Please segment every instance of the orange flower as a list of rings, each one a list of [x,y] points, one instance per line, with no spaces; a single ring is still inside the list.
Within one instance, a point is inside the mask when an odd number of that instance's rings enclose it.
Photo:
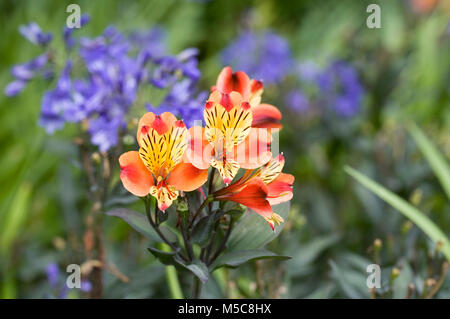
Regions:
[[[243,99],[240,93],[233,91],[229,93],[224,93],[217,91],[212,92],[205,106],[204,117],[206,124],[205,128],[199,127],[191,127],[189,131],[190,135],[189,140],[188,158],[198,169],[206,169],[211,165],[218,170],[224,182],[228,184],[232,181],[239,168],[253,169],[265,164],[271,159],[270,145],[272,137],[269,130],[251,127],[253,116],[251,111],[249,102]]]
[[[210,89],[213,91],[217,90],[223,93],[230,93],[233,91],[239,92],[244,100],[248,100],[250,104],[252,113],[253,114],[252,127],[261,128],[267,128],[278,129],[282,127],[280,123],[282,116],[280,111],[275,106],[268,104],[261,104],[261,99],[263,91],[263,82],[254,79],[250,80],[247,74],[241,70],[234,73],[231,67],[227,66],[220,73],[215,86]]]
[[[243,176],[234,183],[214,193],[215,198],[219,200],[231,200],[246,206],[263,216],[273,230],[275,224],[279,225],[283,221],[282,217],[277,214],[272,212],[271,205],[276,205],[289,200],[293,198],[292,187],[294,180],[294,176],[289,174],[285,174],[281,172],[285,162],[284,156],[281,154],[271,160],[264,166],[254,170],[246,170]]]
[[[125,188],[134,195],[142,197],[150,194],[157,199],[159,209],[165,211],[179,195],[179,191],[192,191],[203,185],[207,179],[207,169],[199,169],[188,162],[185,156],[185,151],[187,147],[187,139],[188,131],[183,121],[177,120],[175,116],[168,112],[159,115],[149,112],[140,119],[137,132],[137,140],[140,147],[138,151],[132,151],[122,154],[119,159],[121,170],[120,177]]]

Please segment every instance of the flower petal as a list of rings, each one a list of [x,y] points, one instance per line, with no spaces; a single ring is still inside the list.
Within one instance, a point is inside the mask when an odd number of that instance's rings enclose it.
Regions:
[[[125,188],[130,192],[136,196],[140,197],[145,196],[149,193],[150,189],[154,184],[153,178],[151,173],[145,166],[140,157],[137,151],[132,151],[124,153],[120,156],[119,161],[121,170],[120,177]]]
[[[187,129],[183,121],[174,121],[167,129],[159,130],[167,124],[158,116],[156,116],[151,127],[146,126],[142,126],[139,143],[140,146],[139,153],[143,162],[156,178],[158,176],[166,177],[171,170],[179,163],[180,163],[187,147]],[[166,133],[161,134],[163,131]]]
[[[257,107],[261,102],[263,90],[263,83],[260,81],[252,79],[250,83],[250,89],[249,102],[250,103],[252,107]]]
[[[234,194],[230,196],[224,196],[225,200],[230,200],[236,202],[245,206],[259,214],[264,217],[269,218],[272,216],[272,209],[267,199],[268,190],[266,185],[259,179],[256,179],[251,181],[248,185],[239,192]]]
[[[140,120],[138,125],[137,136],[137,140],[139,143],[141,133],[144,126],[144,132],[149,128],[153,128],[161,135],[165,133],[173,124],[177,119],[173,114],[169,112],[165,112],[160,115],[156,115],[152,112],[148,112],[143,116],[142,116]]]
[[[186,153],[188,161],[196,167],[200,169],[209,169],[212,157],[213,147],[208,141],[205,135],[205,128],[198,126],[194,126],[189,129],[188,134],[188,147]]]
[[[182,162],[175,167],[170,174],[167,179],[167,184],[175,187],[177,190],[186,191],[186,192],[195,190],[202,186],[208,179],[208,169],[199,169],[190,163]]]
[[[156,198],[158,203],[158,207],[163,213],[166,209],[170,207],[173,201],[174,200],[178,197],[179,193],[174,187],[170,185],[166,185],[165,183],[160,183],[156,186],[152,186],[150,190],[150,194]]]
[[[281,128],[282,126],[280,123],[282,116],[281,112],[274,106],[269,104],[261,104],[251,108],[253,114],[253,118],[252,127],[263,128]]]
[[[290,174],[280,173],[272,182],[267,185],[268,191],[268,200],[271,205],[276,205],[288,201],[293,198],[292,186],[294,182],[294,176]]]
[[[240,93],[245,99],[249,96],[250,92],[250,80],[248,76],[245,72],[239,71],[234,73],[231,67],[228,66],[223,68],[218,77],[215,88],[221,92],[226,93],[231,93],[232,91],[236,91]]]
[[[237,161],[242,168],[251,169],[255,169],[265,164],[272,158],[272,154],[270,151],[270,145],[272,138],[270,130],[261,128],[251,128],[250,132],[244,142],[238,145],[234,150]]]
[[[278,156],[270,160],[261,170],[259,174],[259,176],[263,181],[266,184],[268,184],[275,180],[281,172],[284,166],[285,160],[283,154],[279,154]]]

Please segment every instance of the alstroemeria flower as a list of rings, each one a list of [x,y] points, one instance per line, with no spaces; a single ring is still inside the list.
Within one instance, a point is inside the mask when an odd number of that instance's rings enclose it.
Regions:
[[[240,168],[253,169],[265,164],[271,159],[270,145],[272,137],[267,129],[251,128],[253,116],[248,101],[242,99],[241,94],[235,91],[228,93],[222,93],[216,90],[210,96],[205,106],[204,117],[206,124],[205,128],[199,127],[191,127],[189,131],[190,133],[190,146],[187,153],[190,161],[199,169],[206,169],[210,166],[217,168],[224,182],[228,184],[231,182]]]
[[[230,93],[233,91],[239,92],[244,100],[248,100],[250,104],[252,113],[253,114],[252,127],[261,128],[266,128],[279,129],[283,126],[280,123],[282,116],[280,111],[274,106],[269,104],[261,103],[261,99],[263,91],[263,82],[254,79],[250,79],[246,73],[242,71],[233,72],[232,67],[226,66],[220,73],[215,86],[210,89],[213,91],[217,90],[223,93]]]
[[[293,198],[292,186],[294,182],[294,176],[290,174],[286,174],[281,172],[284,166],[285,161],[284,157],[281,153],[280,155],[272,159],[264,166],[254,170],[246,170],[243,176],[234,183],[214,193],[215,198],[219,200],[228,200],[236,202],[248,207],[262,216],[274,230],[275,224],[279,225],[284,219],[277,214],[272,212],[271,205],[276,205],[289,200]]]
[[[159,209],[165,211],[179,195],[179,191],[193,191],[206,183],[208,171],[204,169],[198,169],[185,159],[185,151],[187,147],[187,129],[183,121],[177,120],[173,114],[166,112],[159,115],[149,112],[144,115],[140,120],[137,133],[137,140],[140,147],[139,151],[130,151],[121,155],[119,159],[121,170],[120,177],[125,188],[133,194],[140,197],[150,194],[157,199]]]

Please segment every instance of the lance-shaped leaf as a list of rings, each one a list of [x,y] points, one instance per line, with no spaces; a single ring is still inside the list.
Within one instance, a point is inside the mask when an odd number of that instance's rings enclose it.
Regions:
[[[408,127],[410,133],[414,139],[418,146],[421,151],[427,160],[436,176],[440,182],[450,200],[450,167],[443,155],[439,153],[439,152],[433,144],[425,135],[416,125],[413,124]]]
[[[126,222],[133,228],[140,233],[146,237],[157,242],[163,242],[162,240],[152,227],[147,219],[147,217],[142,214],[135,211],[128,209],[118,208],[105,213],[110,216],[115,216],[120,218]],[[176,235],[163,225],[162,224],[159,228],[164,235],[169,241],[174,242],[178,241]]]
[[[261,259],[268,259],[270,258],[284,260],[289,259],[292,257],[278,255],[270,251],[263,249],[253,250],[231,251],[226,253],[218,257],[216,261],[212,264],[211,269],[216,269],[223,266],[236,267],[240,265],[249,261]]]
[[[209,278],[209,272],[208,268],[205,263],[197,259],[193,260],[190,264],[184,262],[179,256],[175,256],[174,259],[177,263],[186,269],[190,271],[196,276],[199,278],[202,283],[205,283]]]
[[[210,240],[210,236],[214,225],[215,219],[215,215],[211,214],[200,219],[196,224],[193,229],[192,234],[192,239],[193,243],[199,244],[200,246],[204,246]]]
[[[163,263],[163,264],[168,265],[173,265],[174,263],[174,257],[176,254],[175,252],[171,251],[164,251],[151,247],[148,248],[148,249],[150,253]]]
[[[405,200],[352,168],[346,166],[345,171],[370,190],[393,207],[399,211],[414,223],[437,244],[441,244],[441,250],[448,260],[450,261],[450,243],[444,232],[432,221],[424,214]]]
[[[283,228],[284,228],[285,222],[278,226],[276,226],[274,232],[262,217],[256,213],[248,210],[238,221],[232,231],[227,245],[229,251],[250,250],[260,249],[277,237]],[[273,208],[273,212],[279,214],[286,222],[288,215],[290,206],[290,202],[286,202],[272,207]]]

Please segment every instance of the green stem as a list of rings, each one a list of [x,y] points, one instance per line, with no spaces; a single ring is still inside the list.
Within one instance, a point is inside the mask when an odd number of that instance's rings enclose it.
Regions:
[[[200,280],[197,276],[194,275],[194,280],[193,291],[192,298],[195,299],[199,299],[200,297],[202,286],[202,284]]]
[[[169,245],[171,249],[177,253],[184,261],[188,261],[188,258],[184,256],[181,252],[178,252],[178,250],[164,235],[159,228],[155,224],[151,216],[151,212],[150,207],[148,202],[148,198],[144,198],[145,207],[147,219],[153,228],[164,242],[168,245]]]
[[[175,267],[171,265],[167,266],[166,267],[166,276],[168,283],[171,296],[174,299],[183,299],[183,295],[181,287],[178,279],[177,272]],[[162,251],[170,252],[171,250],[169,246],[161,242],[160,247]]]
[[[182,217],[182,220],[180,224],[180,227],[182,235],[184,242],[185,248],[188,255],[189,260],[192,261],[195,257],[193,251],[191,242],[190,242],[188,234],[186,232],[186,228],[184,223],[184,219]]]
[[[212,194],[214,190],[214,181],[216,170],[214,167],[212,167],[209,176],[209,181],[208,192],[208,196],[212,196]],[[208,211],[211,212],[212,206],[212,204],[210,203],[208,203]]]
[[[194,215],[189,225],[189,229],[190,228],[193,226],[194,222],[197,217],[208,203],[212,201],[213,201],[213,199],[212,195],[208,195],[201,205],[200,206]]]
[[[209,261],[207,259],[207,264],[208,266],[212,264],[217,257],[221,254],[226,247],[226,242],[227,242],[232,230],[234,220],[230,214],[230,219],[229,226],[225,235],[225,236],[220,244],[218,248],[212,257]]]

